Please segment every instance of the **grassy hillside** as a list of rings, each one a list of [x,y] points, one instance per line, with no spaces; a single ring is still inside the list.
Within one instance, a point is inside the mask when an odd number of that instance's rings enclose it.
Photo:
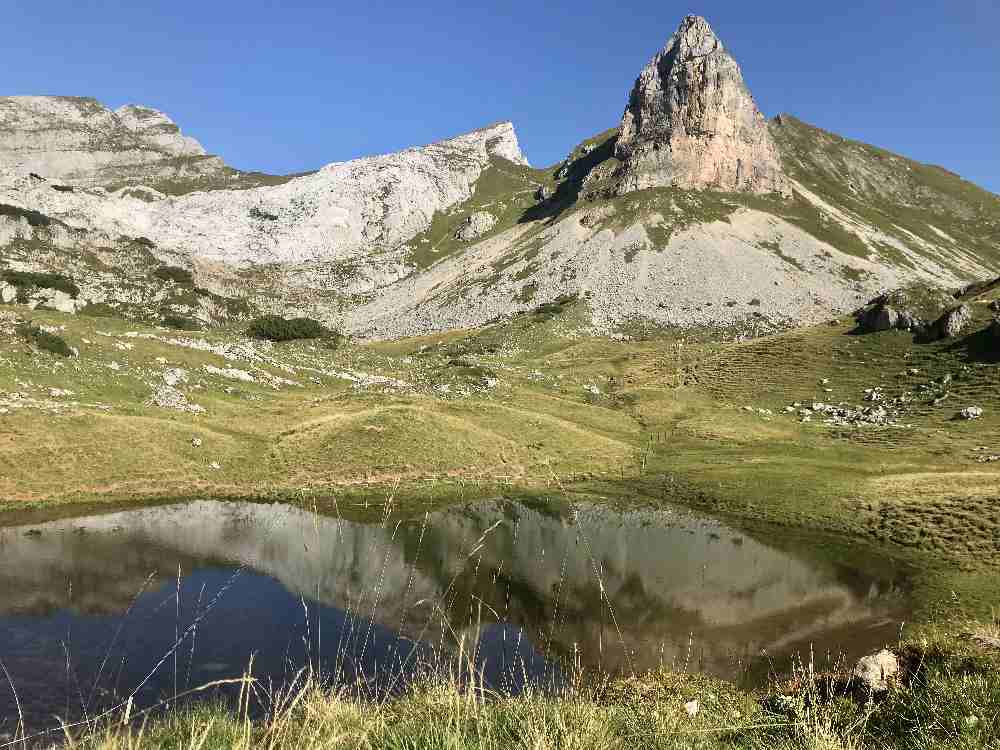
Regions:
[[[1000,197],[985,190],[938,166],[922,164],[877,147],[848,139],[807,124],[790,115],[784,114],[772,120],[770,130],[780,150],[784,170],[795,180],[867,227],[897,238],[919,254],[928,252],[922,241],[939,247],[932,257],[960,271],[960,258],[970,254],[994,270],[1000,266]]]
[[[315,341],[275,345],[243,339],[234,329],[191,334],[142,327],[119,320],[4,308],[0,337],[0,491],[8,508],[70,501],[191,495],[317,497],[349,491],[379,494],[395,484],[402,496],[418,488],[421,497],[495,492],[504,487],[533,492],[582,491],[692,503],[752,524],[767,523],[825,531],[886,548],[924,569],[928,608],[947,589],[968,591],[970,608],[982,612],[997,594],[994,565],[1000,554],[1000,445],[1000,353],[983,330],[996,289],[974,303],[978,322],[970,336],[947,342],[916,344],[910,335],[895,331],[856,337],[850,320],[741,343],[715,343],[661,333],[642,341],[616,341],[582,335],[575,301],[483,329],[330,350]],[[818,411],[804,422],[799,411],[815,402],[867,407],[865,390],[878,387],[893,424],[829,425]],[[15,330],[15,318],[47,327],[80,353],[66,359],[38,349]],[[153,398],[170,380],[181,408],[155,406]],[[963,421],[955,414],[967,405],[984,408],[982,419]]]

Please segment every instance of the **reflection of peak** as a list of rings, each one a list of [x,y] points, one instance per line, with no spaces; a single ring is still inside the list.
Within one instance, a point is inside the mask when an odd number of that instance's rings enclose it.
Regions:
[[[293,506],[203,502],[134,510],[40,525],[40,536],[26,537],[22,528],[0,529],[5,558],[0,583],[8,594],[0,604],[5,612],[25,611],[48,590],[51,602],[64,602],[66,580],[74,580],[75,600],[106,601],[108,610],[123,609],[152,569],[171,577],[180,563],[187,570],[201,566],[244,565],[281,582],[288,591],[347,611],[373,615],[379,623],[414,637],[424,632],[447,590],[455,630],[479,637],[468,617],[477,601],[509,623],[522,627],[538,644],[554,636],[557,651],[580,644],[585,658],[597,657],[600,642],[619,641],[610,628],[605,602],[609,600],[627,644],[654,664],[661,648],[681,647],[693,632],[719,657],[718,671],[726,671],[725,655],[750,643],[770,646],[778,639],[822,630],[824,621],[851,622],[871,616],[871,605],[834,578],[828,567],[818,568],[748,539],[741,545],[723,544],[718,538],[733,535],[721,526],[665,525],[663,515],[653,512],[618,513],[582,506],[572,519],[502,503],[486,503],[433,514],[426,524],[387,529],[309,513]],[[553,635],[551,620],[557,611],[561,624]],[[577,541],[586,535],[588,555]],[[599,582],[594,574],[595,560],[602,574]]]

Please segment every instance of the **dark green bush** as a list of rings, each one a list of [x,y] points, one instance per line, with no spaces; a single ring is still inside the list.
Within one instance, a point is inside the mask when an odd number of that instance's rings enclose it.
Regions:
[[[173,313],[163,313],[162,322],[167,327],[178,330],[191,331],[201,330],[202,326],[200,322],[193,318]]]
[[[275,221],[280,217],[255,206],[250,209],[249,213],[250,217],[257,220]]]
[[[179,285],[192,285],[194,280],[191,272],[183,268],[175,266],[161,266],[154,271],[154,276],[163,281],[171,281]]]
[[[335,340],[339,338],[339,334],[313,319],[304,317],[291,319],[286,319],[276,315],[268,315],[257,318],[251,322],[246,332],[250,337],[278,342],[302,339],[326,339]]]
[[[65,357],[70,357],[73,353],[68,344],[59,336],[47,332],[29,322],[17,327],[16,332],[22,338],[32,343],[40,349]]]
[[[555,316],[561,314],[568,307],[577,301],[578,298],[576,294],[570,294],[568,295],[560,295],[553,301],[544,303],[536,307],[532,313],[537,321],[542,322],[549,320]]]
[[[120,317],[119,311],[115,308],[106,303],[89,303],[78,311],[78,314],[93,317]]]
[[[80,291],[78,287],[69,277],[59,273],[27,272],[9,270],[3,272],[3,280],[19,289],[19,302],[22,296],[20,293],[23,289],[25,301],[30,290],[37,288],[55,289],[64,292],[74,298],[78,297]]]
[[[50,226],[52,222],[51,218],[37,211],[21,208],[5,204],[0,204],[0,216],[6,216],[18,219],[26,219],[31,227],[46,227]]]

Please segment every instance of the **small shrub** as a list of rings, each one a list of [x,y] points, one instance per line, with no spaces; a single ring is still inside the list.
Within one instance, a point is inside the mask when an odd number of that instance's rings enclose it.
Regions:
[[[577,294],[559,295],[554,301],[544,303],[535,308],[532,313],[538,322],[543,322],[549,320],[555,316],[561,314],[569,306],[576,302],[578,298]]]
[[[154,276],[163,281],[171,281],[179,285],[193,285],[193,276],[190,271],[180,267],[174,266],[161,266],[154,271]]]
[[[106,303],[89,303],[78,311],[78,314],[93,317],[119,317],[120,315],[117,309]]]
[[[63,292],[74,298],[78,297],[80,291],[78,286],[68,277],[61,273],[27,272],[9,270],[4,272],[2,278],[9,284],[18,288],[18,301],[26,304],[29,291],[37,288],[54,289]],[[25,300],[21,302],[22,296]]]
[[[22,338],[41,349],[60,356],[69,357],[73,355],[71,348],[60,336],[50,333],[28,322],[17,327],[16,332]]]
[[[246,332],[250,337],[278,342],[302,339],[324,339],[335,340],[339,339],[339,334],[313,319],[304,317],[291,319],[286,319],[276,315],[267,315],[255,319],[251,323]]]
[[[148,249],[151,249],[155,247],[155,245],[152,240],[143,236],[133,238],[132,243],[140,245]]]
[[[164,313],[162,317],[162,322],[165,326],[176,330],[191,331],[196,331],[201,330],[202,326],[200,322],[193,318],[173,313]]]
[[[249,211],[249,216],[253,219],[264,221],[276,221],[279,217],[256,206],[254,206]]]
[[[225,298],[224,304],[227,316],[233,318],[243,318],[250,317],[253,313],[253,307],[243,298],[236,298]]]

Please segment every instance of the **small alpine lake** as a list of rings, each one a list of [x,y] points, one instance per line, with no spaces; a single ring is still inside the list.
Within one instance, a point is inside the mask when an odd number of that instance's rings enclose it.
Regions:
[[[680,508],[619,510],[599,503],[523,503],[499,498],[398,519],[391,505],[380,521],[364,522],[284,504],[190,500],[31,523],[9,519],[0,528],[0,660],[9,675],[0,682],[0,735],[14,733],[20,711],[30,731],[95,714],[131,698],[141,708],[209,683],[242,676],[249,668],[263,686],[279,686],[305,667],[374,695],[393,693],[432,668],[467,676],[473,671],[492,688],[517,691],[527,683],[556,687],[574,667],[626,674],[664,666],[679,670],[703,671],[744,683],[759,683],[771,671],[786,672],[795,656],[822,666],[893,643],[909,610],[904,572],[861,552],[830,554],[825,546],[798,534],[793,541],[760,532],[749,534]]]

